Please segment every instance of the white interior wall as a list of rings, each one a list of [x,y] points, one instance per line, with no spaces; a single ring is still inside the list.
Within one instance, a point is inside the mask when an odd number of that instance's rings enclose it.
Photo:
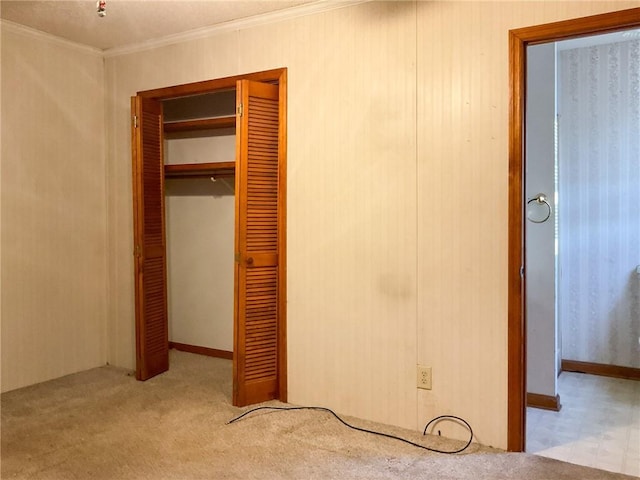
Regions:
[[[1,279],[2,315],[2,392],[106,364],[107,290],[107,218],[104,119],[104,72],[102,55],[97,51],[70,45],[60,40],[11,25],[2,26],[2,177]]]
[[[165,164],[169,165],[173,164],[188,163],[231,162],[235,160],[235,129],[234,134],[228,135],[202,136],[178,138],[173,138],[165,142]]]
[[[227,351],[233,351],[235,203],[234,178],[218,179],[214,182],[207,178],[197,179],[166,179],[165,186],[168,292],[169,341]],[[235,154],[235,135],[174,139],[166,140],[165,163],[170,164],[233,161]]]

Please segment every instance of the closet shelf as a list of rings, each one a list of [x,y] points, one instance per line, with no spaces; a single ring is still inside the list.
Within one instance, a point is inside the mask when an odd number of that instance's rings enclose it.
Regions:
[[[235,173],[235,162],[217,162],[213,163],[185,164],[165,165],[164,169],[165,178],[202,178],[211,177],[215,178],[222,177],[232,177]]]
[[[234,114],[233,116],[218,117],[212,118],[193,120],[169,122],[164,123],[164,133],[197,131],[204,130],[218,129],[236,127],[236,118]]]

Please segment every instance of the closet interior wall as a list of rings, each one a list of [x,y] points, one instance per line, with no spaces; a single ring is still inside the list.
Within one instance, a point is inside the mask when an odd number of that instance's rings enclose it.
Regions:
[[[228,352],[233,352],[234,264],[235,188],[233,172],[220,175],[204,171],[193,174],[178,171],[174,166],[174,171],[165,173],[165,205],[167,256],[167,279],[169,338],[170,344],[179,344]],[[235,161],[235,125],[231,127],[171,131],[171,125],[205,119],[229,117],[235,115],[235,90],[163,101],[165,127],[164,156],[165,165],[178,166],[192,166]]]

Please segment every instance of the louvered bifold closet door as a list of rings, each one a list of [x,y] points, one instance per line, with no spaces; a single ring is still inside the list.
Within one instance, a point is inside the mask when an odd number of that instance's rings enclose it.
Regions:
[[[241,406],[278,398],[279,393],[278,342],[279,334],[278,291],[279,275],[278,271],[279,157],[279,115],[278,86],[243,80],[237,83],[237,97],[239,121],[237,141],[236,191],[236,316],[234,339],[234,404]]]
[[[144,380],[168,370],[168,339],[164,205],[163,144],[163,127],[162,106],[160,102],[136,96],[132,98],[133,119],[132,125],[133,176],[134,230],[135,298],[136,332],[136,379]]]

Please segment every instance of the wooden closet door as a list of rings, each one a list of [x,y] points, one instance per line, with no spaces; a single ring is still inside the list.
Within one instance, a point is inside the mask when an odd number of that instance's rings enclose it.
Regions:
[[[236,149],[236,252],[235,282],[236,294],[234,332],[234,354],[233,403],[239,407],[280,397],[279,384],[279,353],[281,329],[278,304],[279,276],[278,258],[279,248],[279,216],[282,206],[279,185],[280,132],[278,86],[245,80],[240,80],[237,85],[238,115]]]
[[[136,379],[144,380],[168,370],[168,324],[166,282],[165,226],[164,217],[163,127],[162,105],[159,101],[132,96],[133,120],[132,125],[133,177],[135,300],[136,334]]]

